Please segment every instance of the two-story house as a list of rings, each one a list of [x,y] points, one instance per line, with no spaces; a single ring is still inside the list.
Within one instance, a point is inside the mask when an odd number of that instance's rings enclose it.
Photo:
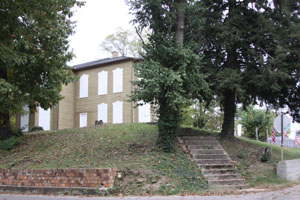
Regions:
[[[77,82],[68,84],[62,88],[61,95],[65,97],[56,106],[51,109],[45,110],[39,107],[35,113],[27,113],[23,115],[19,115],[16,119],[17,127],[23,128],[25,132],[30,130],[35,126],[41,126],[45,130],[53,130],[77,127],[84,127],[94,125],[96,120],[102,120],[103,123],[114,124],[123,123],[150,122],[154,121],[154,116],[149,104],[137,107],[135,103],[128,101],[130,95],[133,89],[132,81],[137,80],[134,71],[133,65],[141,60],[130,57],[117,57],[116,55],[111,58],[102,59],[73,66],[73,72],[80,77]],[[29,110],[26,106],[24,109]]]

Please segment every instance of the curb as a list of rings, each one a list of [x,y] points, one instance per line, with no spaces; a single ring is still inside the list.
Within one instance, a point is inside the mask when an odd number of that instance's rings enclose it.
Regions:
[[[98,195],[106,193],[107,189],[105,188],[100,188],[80,187],[76,187],[72,188],[64,187],[40,187],[20,186],[16,186],[0,185],[0,192],[4,193],[7,192],[25,193],[36,194],[61,194],[74,195],[78,194],[83,195],[81,194],[88,195]]]

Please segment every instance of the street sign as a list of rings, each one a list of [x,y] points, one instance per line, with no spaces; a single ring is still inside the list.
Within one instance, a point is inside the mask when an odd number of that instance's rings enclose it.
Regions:
[[[281,161],[283,161],[284,152],[283,151],[284,134],[286,132],[290,129],[291,125],[291,121],[285,114],[284,116],[281,112],[281,115],[277,116],[274,121],[273,126],[274,124],[274,128],[277,132],[281,133]]]
[[[291,122],[290,118],[285,115],[283,115],[283,131],[284,133],[289,130],[291,126]],[[275,119],[273,124],[276,131],[276,132],[281,133],[281,115],[278,115]]]

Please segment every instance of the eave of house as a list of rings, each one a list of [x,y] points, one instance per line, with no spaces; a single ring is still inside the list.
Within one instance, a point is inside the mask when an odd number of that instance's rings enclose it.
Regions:
[[[118,57],[114,58],[109,58],[101,59],[93,61],[80,64],[76,65],[74,65],[72,69],[75,73],[76,72],[80,71],[94,68],[98,67],[105,66],[113,64],[121,63],[123,62],[130,61],[137,62],[141,60],[140,58],[126,57]]]

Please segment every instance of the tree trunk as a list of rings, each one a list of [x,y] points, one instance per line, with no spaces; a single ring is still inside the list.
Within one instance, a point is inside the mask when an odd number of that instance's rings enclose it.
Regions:
[[[0,116],[0,140],[6,139],[7,138],[11,135],[10,118],[9,113],[5,113]]]
[[[159,112],[158,129],[159,133],[157,143],[157,147],[162,150],[166,152],[170,152],[174,151],[174,146],[176,135],[180,126],[181,116],[179,109],[179,108],[175,109],[169,105],[169,104],[166,98],[161,100],[159,104]],[[177,22],[176,31],[176,39],[177,43],[181,46],[183,46],[184,36],[184,26],[185,10],[185,6],[186,0],[175,0],[178,4]]]
[[[176,41],[181,45],[183,45],[184,37],[184,25],[185,27],[184,18],[185,18],[184,9],[186,1],[187,0],[177,0],[178,6],[178,15],[176,31]]]
[[[221,138],[233,138],[234,136],[234,119],[236,110],[235,97],[235,91],[227,90],[224,94],[224,105],[223,103],[224,109],[224,118],[222,127]]]
[[[159,113],[158,128],[158,130],[159,134],[156,146],[165,152],[171,152],[174,150],[174,146],[176,137],[179,127],[181,119],[181,116],[179,111],[175,109],[174,109],[165,101],[164,101],[160,103]]]

